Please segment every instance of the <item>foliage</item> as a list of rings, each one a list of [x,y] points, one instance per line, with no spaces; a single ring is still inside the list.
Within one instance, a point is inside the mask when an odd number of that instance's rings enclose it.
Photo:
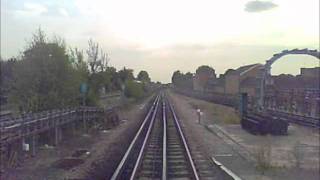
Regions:
[[[98,72],[103,72],[107,67],[107,66],[109,59],[108,54],[103,51],[102,49],[99,49],[99,44],[91,39],[90,39],[88,43],[89,47],[87,51],[86,50],[88,57],[88,61],[90,68],[91,72],[94,73]]]
[[[216,78],[215,70],[211,67],[206,65],[201,65],[203,66],[198,67],[196,71],[196,75],[198,83],[203,89],[206,89],[207,88],[209,79],[214,78]]]
[[[216,77],[215,71],[212,67],[205,65],[201,65],[203,66],[199,66],[196,71],[197,76],[198,75],[201,74],[205,74],[209,77]]]
[[[84,83],[88,81],[89,73],[88,67],[86,61],[85,63],[84,58],[83,51],[81,51],[76,48],[72,49],[70,49],[69,57],[69,61],[73,64],[72,65],[81,81]]]
[[[128,69],[124,67],[124,68],[118,71],[118,75],[121,82],[122,83],[126,83],[126,81],[130,81],[134,79],[133,71],[132,69]]]
[[[185,74],[184,74],[179,71],[175,71],[173,74],[172,79],[172,83],[176,86],[182,88],[188,89],[192,89],[193,87],[193,74],[189,72],[188,72]]]
[[[0,74],[0,85],[1,95],[7,95],[7,93],[10,88],[10,83],[12,82],[13,78],[13,69],[16,63],[17,63],[17,59],[16,58],[12,58],[7,61],[0,59],[0,69],[1,67]]]
[[[81,82],[81,77],[78,76],[78,72],[72,65],[67,54],[64,42],[56,39],[49,41],[43,32],[39,29],[23,53],[21,60],[17,62],[14,68],[14,83],[12,83],[12,88],[10,92],[9,100],[14,103],[19,110],[28,112],[33,111],[38,111],[56,108],[61,108],[71,106],[78,104],[79,96],[79,91],[78,89]]]
[[[272,145],[271,139],[272,138],[268,135],[265,141],[261,144],[260,145],[254,155],[255,155],[256,163],[257,163],[256,166],[257,170],[259,170],[263,175],[268,169],[272,168],[271,157],[272,148],[271,143]]]
[[[137,99],[141,98],[142,96],[143,98],[144,93],[143,84],[132,80],[125,82],[125,88],[124,92],[127,97],[132,98],[130,97]]]
[[[151,81],[149,75],[146,71],[140,71],[137,76],[137,79],[142,82],[150,82]]]
[[[110,84],[106,85],[106,88],[108,91],[121,90],[121,86],[122,84],[119,77],[119,74],[114,67],[108,67],[107,72],[106,72],[110,78]]]
[[[65,41],[61,38],[55,37],[49,40],[40,28],[33,36],[31,40],[27,45],[20,58],[6,61],[0,61],[1,65],[1,77],[0,79],[1,89],[10,89],[9,94],[9,102],[22,112],[33,112],[51,109],[70,107],[81,105],[83,94],[80,94],[80,85],[85,82],[89,87],[86,95],[86,105],[97,105],[100,98],[101,93],[121,90],[125,87],[125,95],[129,97],[138,98],[142,97],[146,89],[145,84],[139,83],[134,81],[133,70],[125,68],[118,71],[113,67],[108,66],[109,57],[107,53],[103,52],[98,43],[89,39],[88,48],[86,51],[87,57],[86,60],[83,51],[76,48],[70,48],[67,50]],[[151,82],[147,72],[143,71],[139,77],[144,81]]]

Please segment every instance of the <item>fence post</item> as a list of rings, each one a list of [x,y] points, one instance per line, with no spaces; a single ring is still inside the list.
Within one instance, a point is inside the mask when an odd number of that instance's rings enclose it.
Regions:
[[[59,137],[59,131],[57,126],[55,126],[55,140],[54,145],[57,146],[58,145]]]
[[[75,135],[76,133],[76,122],[78,117],[77,114],[77,109],[76,111],[72,113],[72,122],[71,123],[72,135]]]
[[[36,152],[36,135],[33,135],[32,138],[31,142],[32,150],[32,156],[35,156]]]
[[[83,124],[84,132],[87,133],[87,129],[86,118],[86,112],[85,114],[86,109],[84,107],[83,113],[83,117],[82,115],[83,120]]]
[[[59,130],[58,123],[60,116],[59,118],[59,114],[61,114],[61,111],[59,111],[57,116],[54,120],[54,129],[55,133],[54,131],[55,137],[54,145],[57,146],[59,142]]]
[[[26,119],[23,117],[22,117],[20,129],[21,144],[21,150],[23,153],[24,149],[25,139],[24,135],[25,121]]]

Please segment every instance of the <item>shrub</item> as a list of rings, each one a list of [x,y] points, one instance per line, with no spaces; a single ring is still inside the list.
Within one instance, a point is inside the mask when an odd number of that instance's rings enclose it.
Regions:
[[[139,99],[139,98],[143,97],[144,93],[143,84],[141,83],[139,83],[131,80],[126,82],[125,87],[124,93],[126,97],[131,98]]]

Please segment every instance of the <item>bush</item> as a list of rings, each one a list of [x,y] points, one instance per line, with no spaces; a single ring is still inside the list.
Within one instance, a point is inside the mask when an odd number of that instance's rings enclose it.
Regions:
[[[143,85],[144,84],[133,81],[127,81],[125,85],[125,88],[124,93],[126,97],[138,99],[142,97],[143,97],[144,94]]]
[[[22,112],[36,112],[51,109],[71,107],[75,106],[79,104],[79,95],[80,97],[79,87],[83,79],[79,74],[78,70],[74,68],[67,53],[66,47],[63,41],[55,40],[47,40],[43,32],[41,30],[36,34],[35,34],[32,40],[28,45],[26,49],[24,50],[20,59],[13,67],[13,77],[9,94],[9,101],[14,105],[16,109]]]

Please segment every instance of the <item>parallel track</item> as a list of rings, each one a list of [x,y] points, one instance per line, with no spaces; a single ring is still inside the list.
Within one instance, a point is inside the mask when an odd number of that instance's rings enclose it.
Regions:
[[[200,152],[189,147],[182,128],[172,105],[164,98],[164,94],[157,97],[150,110],[124,156],[118,166],[111,179],[138,179],[142,180],[149,179],[196,179],[215,179],[218,177],[215,173],[217,170]]]

